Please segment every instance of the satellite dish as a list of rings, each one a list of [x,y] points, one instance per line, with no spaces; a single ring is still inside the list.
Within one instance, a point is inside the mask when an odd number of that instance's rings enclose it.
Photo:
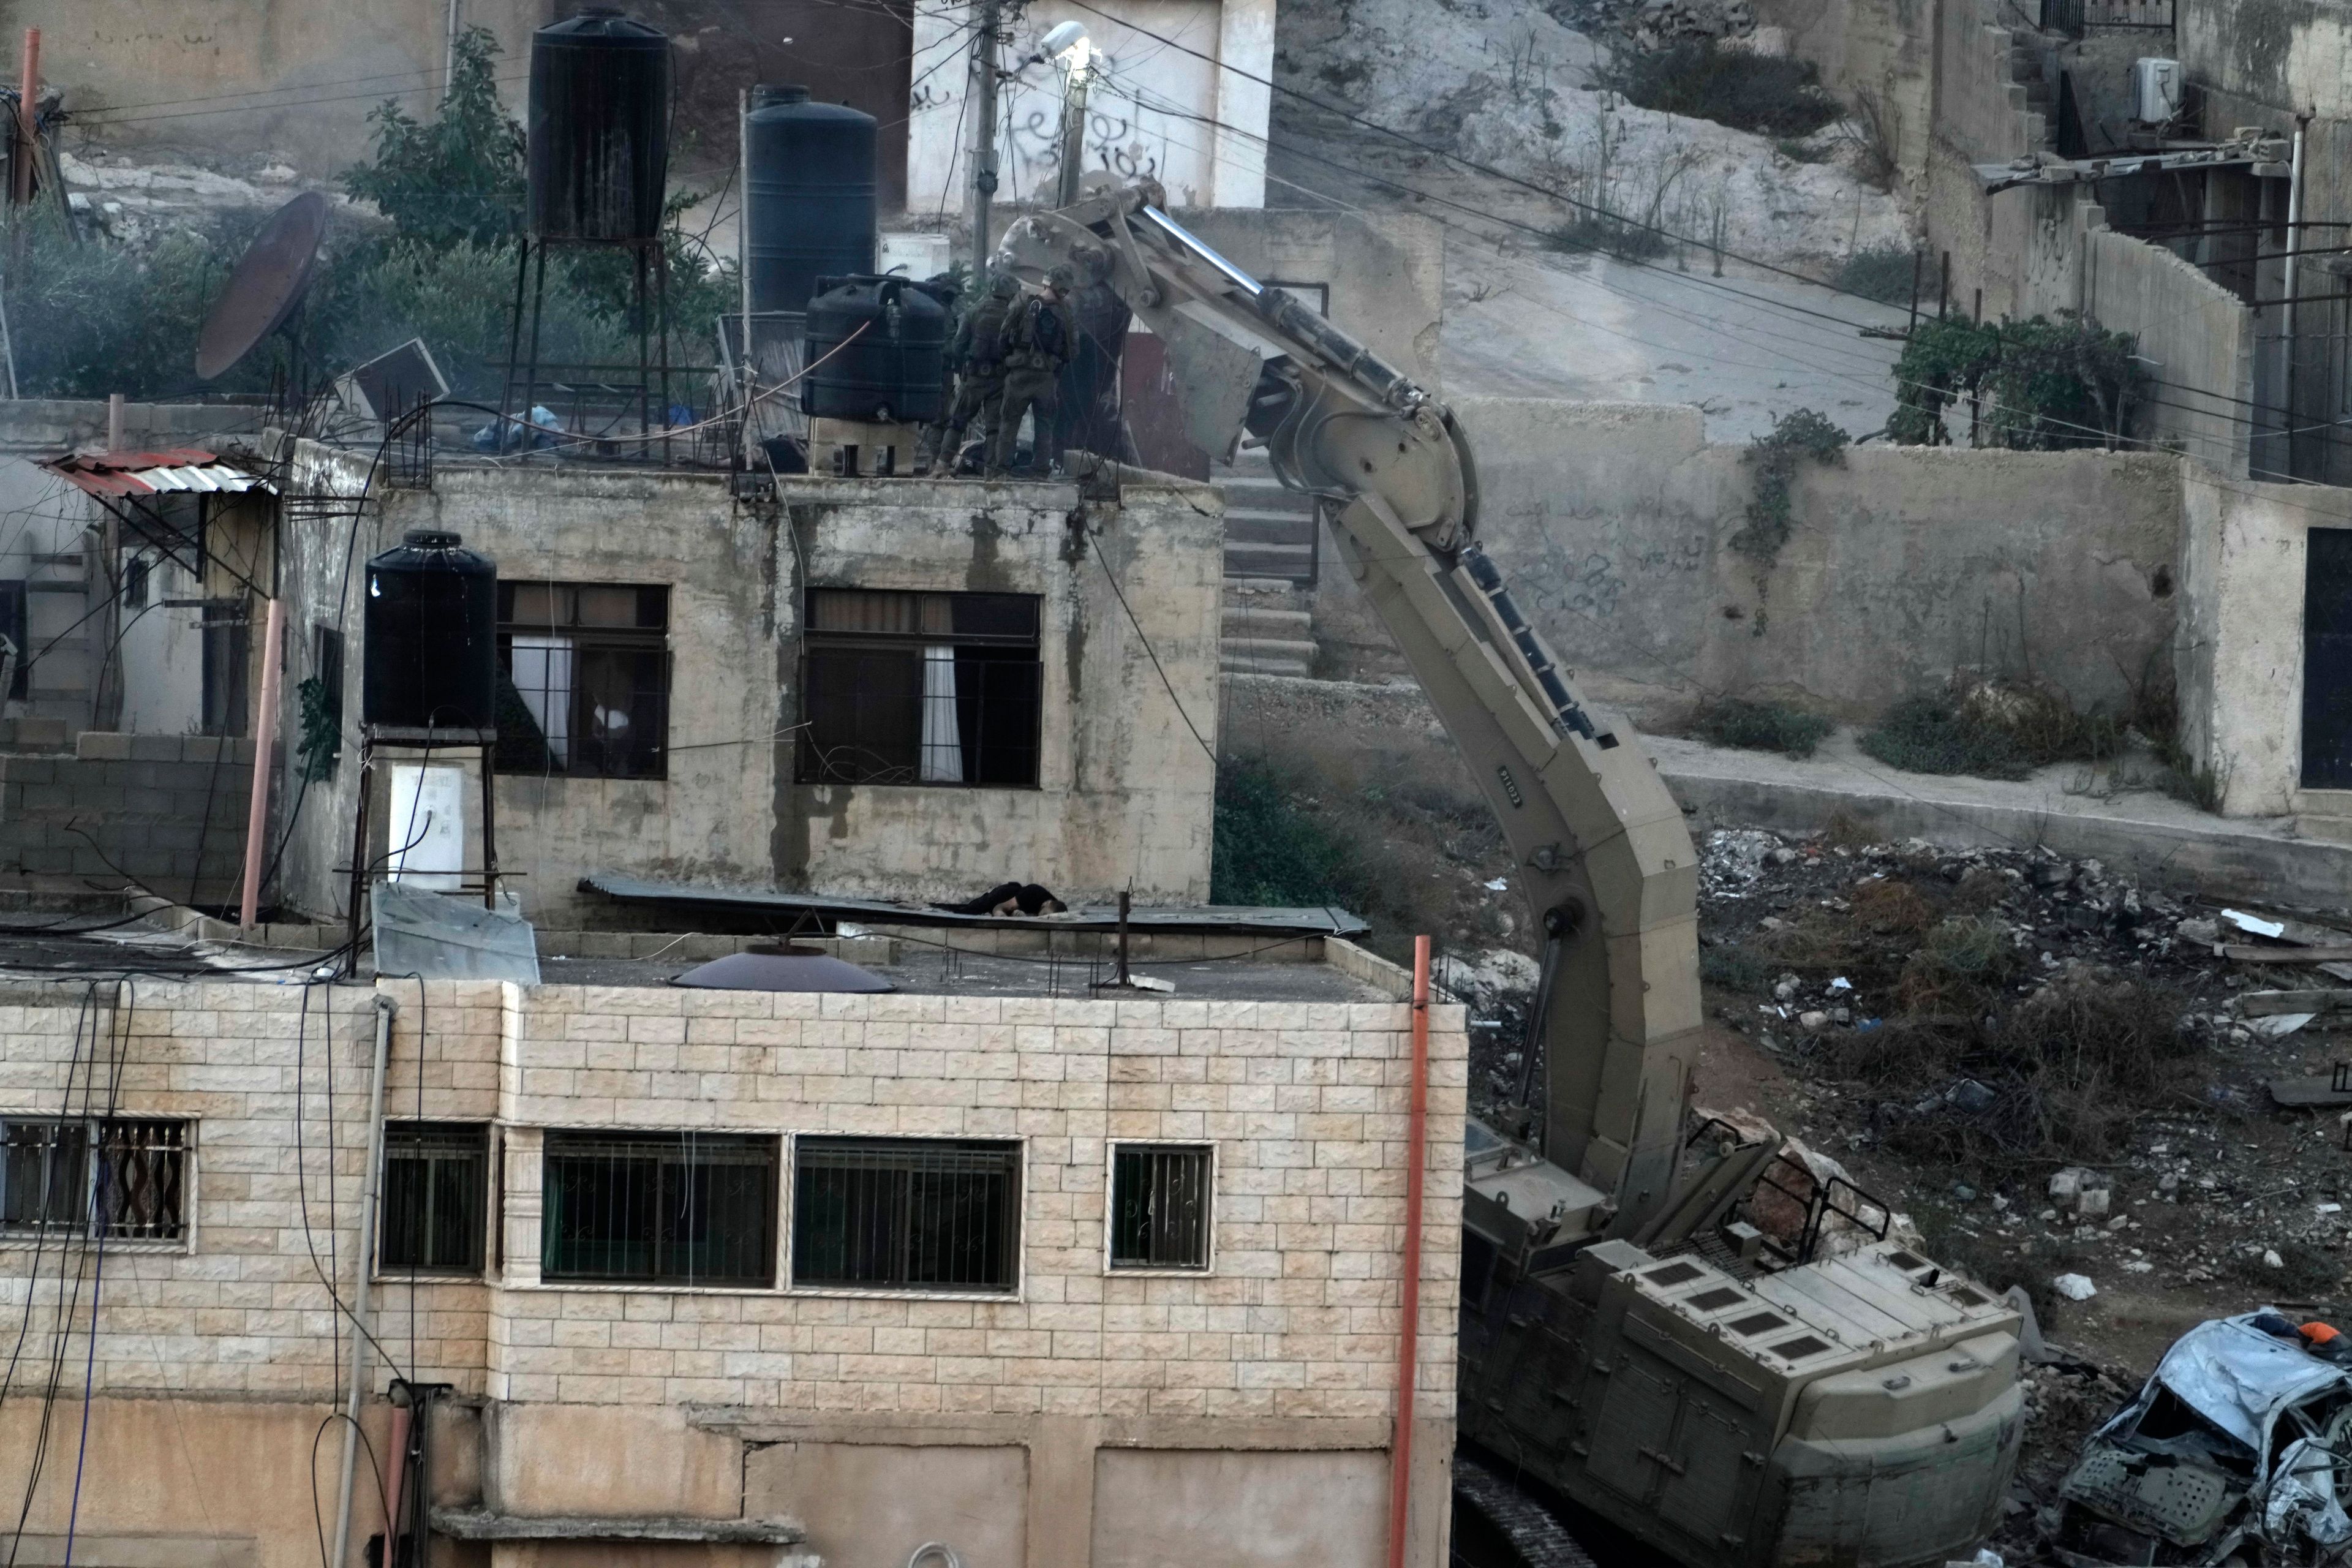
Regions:
[[[236,265],[211,310],[200,335],[195,360],[196,375],[208,382],[224,374],[289,319],[301,302],[315,274],[318,249],[326,230],[329,203],[317,193],[303,193],[281,206],[264,225]]]

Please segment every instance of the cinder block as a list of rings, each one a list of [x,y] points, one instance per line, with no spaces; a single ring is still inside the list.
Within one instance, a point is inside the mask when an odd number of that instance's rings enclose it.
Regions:
[[[133,761],[155,763],[176,763],[184,757],[183,737],[174,735],[131,735],[130,755]]]
[[[68,726],[63,719],[50,717],[26,717],[16,721],[16,743],[25,747],[49,750],[64,750],[68,741]]]
[[[86,761],[125,761],[131,756],[132,735],[121,732],[85,731],[78,737],[76,742],[76,755]]]
[[[15,756],[6,759],[5,776],[9,782],[33,785],[47,784],[57,782],[58,777],[58,763],[52,759]]]

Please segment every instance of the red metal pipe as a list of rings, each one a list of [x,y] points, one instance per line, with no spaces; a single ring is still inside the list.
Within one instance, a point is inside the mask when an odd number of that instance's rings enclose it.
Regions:
[[[1425,1181],[1431,952],[1431,939],[1423,934],[1415,938],[1412,986],[1410,1104],[1407,1135],[1406,1206],[1402,1266],[1401,1319],[1396,1424],[1392,1441],[1388,1568],[1405,1568],[1407,1551],[1412,1439],[1417,1374],[1418,1307],[1423,1268],[1422,1215]]]
[[[411,1404],[395,1403],[392,1409],[388,1462],[383,1502],[386,1521],[384,1563],[390,1563],[397,1560],[397,1542],[400,1531],[400,1505],[413,1413]]]

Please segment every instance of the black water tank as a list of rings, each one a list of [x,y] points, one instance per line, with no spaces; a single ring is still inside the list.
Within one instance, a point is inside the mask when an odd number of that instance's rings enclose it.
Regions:
[[[807,373],[802,384],[802,410],[812,416],[860,421],[934,422],[944,414],[944,348],[949,330],[951,293],[900,277],[820,278],[808,309],[805,331]]]
[[[649,238],[660,233],[665,195],[672,85],[671,47],[665,33],[607,8],[589,7],[572,18],[537,30],[532,37],[528,114],[530,232],[540,238],[604,241]]]
[[[490,559],[462,547],[456,533],[419,530],[407,533],[404,543],[367,562],[363,661],[362,717],[366,723],[405,727],[490,729],[495,725],[497,668],[497,573]]]
[[[819,277],[868,274],[877,263],[877,120],[845,105],[812,102],[805,86],[756,87],[747,123],[748,153],[750,308],[755,311],[806,311]]]

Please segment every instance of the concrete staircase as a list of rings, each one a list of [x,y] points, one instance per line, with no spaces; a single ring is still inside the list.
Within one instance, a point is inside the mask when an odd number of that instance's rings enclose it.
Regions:
[[[1211,477],[1223,497],[1226,511],[1225,575],[1227,579],[1278,579],[1311,584],[1317,574],[1314,511],[1310,498],[1280,486],[1263,450],[1244,448],[1233,465],[1215,465]]]
[[[1212,475],[1225,502],[1226,532],[1221,666],[1226,672],[1303,677],[1309,674],[1316,649],[1311,626],[1312,593],[1318,567],[1315,516],[1311,499],[1281,487],[1262,450],[1243,449],[1233,465],[1216,465]]]
[[[1221,669],[1229,673],[1305,677],[1309,674],[1317,650],[1311,626],[1311,593],[1283,579],[1237,578],[1229,574],[1224,581],[1221,644]]]

